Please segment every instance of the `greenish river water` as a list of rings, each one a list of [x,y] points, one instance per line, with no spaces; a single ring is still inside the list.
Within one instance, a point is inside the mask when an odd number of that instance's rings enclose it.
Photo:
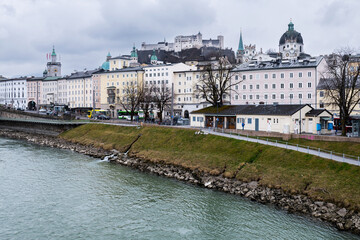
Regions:
[[[349,233],[337,231],[334,227],[302,216],[294,215],[232,195],[206,189],[169,179],[149,174],[75,153],[70,151],[37,146],[25,142],[0,138],[0,239],[170,239],[360,239],[360,237]]]

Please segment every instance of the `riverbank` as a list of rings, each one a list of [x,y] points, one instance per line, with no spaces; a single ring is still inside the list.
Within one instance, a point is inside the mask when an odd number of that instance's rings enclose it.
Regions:
[[[345,202],[340,202],[338,196],[334,196],[336,187],[326,186],[321,178],[310,175],[315,171],[322,177],[330,171],[332,175],[328,177],[328,185],[341,184],[342,178],[347,175],[358,174],[359,169],[346,164],[336,163],[299,153],[257,144],[245,143],[215,136],[203,135],[196,135],[193,130],[154,127],[142,128],[96,125],[86,125],[64,133],[58,138],[40,136],[2,130],[0,135],[25,140],[35,143],[48,146],[69,149],[82,153],[98,157],[109,155],[109,160],[113,161],[142,170],[200,185],[205,187],[219,190],[243,196],[262,203],[271,203],[291,212],[303,213],[334,224],[340,229],[360,233],[360,217],[357,204],[358,188],[345,186],[342,192]],[[120,153],[129,150],[128,157]],[[348,190],[353,188],[353,195],[349,195]],[[302,175],[307,168],[309,170],[307,175]],[[356,184],[359,178],[351,180]],[[288,183],[288,177],[294,178]],[[305,187],[299,188],[306,181]],[[294,181],[301,182],[293,185]],[[329,197],[337,201],[330,201]],[[303,166],[299,168],[298,164]]]

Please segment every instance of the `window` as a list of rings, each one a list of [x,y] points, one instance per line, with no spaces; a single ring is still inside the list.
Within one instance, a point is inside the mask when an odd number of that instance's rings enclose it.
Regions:
[[[290,94],[289,97],[291,99],[293,99],[293,94]]]
[[[252,80],[253,79],[253,75],[249,75],[249,79]]]
[[[246,75],[243,75],[243,80],[246,80]]]
[[[249,99],[252,100],[253,99],[253,95],[249,95]]]
[[[254,89],[253,88],[253,85],[249,85],[250,90]]]
[[[283,99],[284,99],[285,95],[284,97],[284,94],[280,94],[280,98]]]
[[[285,74],[283,73],[281,73],[280,77],[281,75],[281,78],[284,78]]]
[[[252,118],[248,118],[248,124],[252,124]]]
[[[276,88],[276,84],[272,84],[272,88],[275,89]]]
[[[302,72],[299,72],[298,75],[300,79],[302,76]]]
[[[308,99],[311,99],[311,93],[308,93],[307,95]]]
[[[320,97],[324,97],[324,92],[322,91],[319,92]]]
[[[290,83],[289,86],[292,90],[293,87],[293,83]]]
[[[281,89],[285,88],[284,87],[284,83],[281,83]]]
[[[319,106],[320,108],[324,108],[324,104],[321,100]]]
[[[193,121],[195,122],[196,121],[196,117],[194,115],[193,117]]]
[[[257,84],[256,87],[256,89],[259,89],[259,84]]]
[[[276,99],[276,94],[272,94],[272,99]]]
[[[268,89],[268,84],[265,84],[264,87],[266,89]]]
[[[302,94],[300,92],[298,96],[299,96],[299,99],[302,99]]]
[[[276,74],[272,74],[272,77],[273,79],[276,78]]]
[[[264,99],[268,99],[268,95],[266,93],[264,96]]]
[[[235,75],[235,80],[238,80],[238,75]],[[198,76],[198,75],[197,74],[197,76]]]
[[[311,72],[308,72],[308,77],[311,77]]]
[[[268,79],[268,74],[265,74],[264,77],[266,79]]]
[[[246,89],[246,85],[243,85],[243,89],[245,90]]]
[[[238,100],[238,95],[236,93],[235,97],[235,100]]]
[[[257,101],[260,97],[259,95],[256,95],[256,96]]]
[[[238,90],[238,85],[235,85],[235,90]]]
[[[179,77],[181,77],[181,74],[179,74]]]
[[[301,88],[302,88],[303,84],[302,86],[302,83],[298,83],[298,87]]]
[[[243,99],[245,100],[246,99],[246,95],[243,95]]]

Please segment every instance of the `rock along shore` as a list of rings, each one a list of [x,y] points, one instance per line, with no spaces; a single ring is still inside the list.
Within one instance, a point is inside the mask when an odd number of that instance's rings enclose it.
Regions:
[[[150,172],[162,176],[173,178],[193,184],[241,196],[260,203],[274,205],[291,213],[298,213],[307,215],[335,225],[340,230],[350,231],[360,235],[360,213],[336,205],[332,203],[312,200],[305,195],[286,193],[282,189],[270,188],[266,186],[262,186],[256,181],[246,183],[233,179],[226,178],[221,175],[217,176],[210,175],[209,173],[184,168],[180,166],[171,165],[163,163],[155,163],[148,160],[138,158],[135,156],[129,156],[116,150],[108,151],[102,149],[70,142],[57,137],[21,132],[4,129],[0,129],[0,136],[15,139],[25,140],[31,143],[51,147],[66,149],[98,158],[104,158],[112,162],[138,169],[139,171]]]

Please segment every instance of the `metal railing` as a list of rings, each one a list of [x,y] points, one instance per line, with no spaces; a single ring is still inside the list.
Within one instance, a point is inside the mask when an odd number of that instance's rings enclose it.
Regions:
[[[360,167],[360,156],[356,156],[344,153],[339,153],[337,152],[310,146],[298,144],[296,144],[285,141],[274,139],[263,137],[256,136],[242,135],[236,132],[226,131],[222,128],[223,129],[214,128],[213,131],[225,134],[233,135],[241,137],[243,137],[244,140],[249,141],[251,139],[256,141],[251,141],[252,142],[263,143],[261,144],[271,145],[284,148],[287,149],[292,146],[291,150],[295,150],[301,152],[303,152],[321,157],[321,153],[329,154],[330,155],[329,159],[334,160],[337,155],[337,159],[341,160],[342,158],[342,162],[345,162],[345,159],[350,159],[358,162],[357,163]]]

